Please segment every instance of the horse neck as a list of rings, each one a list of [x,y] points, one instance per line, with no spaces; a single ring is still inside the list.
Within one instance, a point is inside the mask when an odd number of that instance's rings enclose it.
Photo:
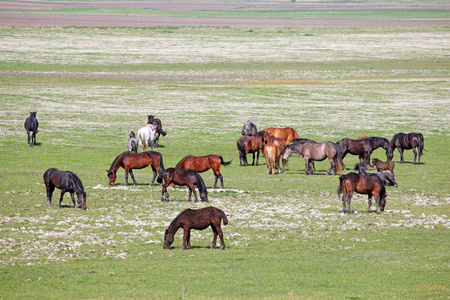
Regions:
[[[81,181],[78,177],[74,176],[72,176],[73,178],[72,177],[73,182],[73,186],[74,190],[78,197],[81,197],[84,193],[84,189],[82,185]]]
[[[123,153],[117,156],[111,165],[111,166],[109,170],[110,171],[116,172],[120,167],[120,164],[122,161],[124,154],[128,153],[127,152],[123,152]]]
[[[168,234],[172,236],[176,235],[175,234],[181,226],[179,221],[179,217],[177,216],[170,224],[168,230]]]

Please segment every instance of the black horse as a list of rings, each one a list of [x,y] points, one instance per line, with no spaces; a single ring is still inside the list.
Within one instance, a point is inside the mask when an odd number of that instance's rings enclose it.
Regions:
[[[388,161],[392,160],[392,156],[393,156],[392,152],[392,148],[390,147],[390,143],[388,139],[381,137],[377,137],[374,136],[370,137],[366,137],[361,140],[363,140],[368,144],[370,148],[369,160],[370,162],[370,154],[375,150],[381,147],[385,150],[387,159]]]
[[[202,178],[199,174],[197,170],[193,169],[188,169],[168,168],[168,169],[161,171],[156,181],[161,184],[164,179],[164,183],[162,189],[162,194],[161,201],[169,201],[169,195],[167,191],[167,187],[172,183],[176,185],[189,187],[189,192],[188,201],[191,201],[191,196],[193,191],[195,198],[195,202],[198,202],[197,193],[196,195],[195,186],[197,186],[202,202],[208,202],[208,198],[206,186]]]
[[[420,159],[423,154],[424,146],[424,138],[422,134],[413,132],[408,134],[402,133],[395,134],[390,143],[390,147],[392,148],[392,158],[393,156],[393,151],[396,147],[400,153],[401,159],[400,163],[404,163],[403,151],[406,150],[412,149],[414,153],[414,164],[416,164],[417,151],[419,155],[417,164],[420,164]]]
[[[36,145],[36,135],[38,131],[38,128],[39,124],[36,118],[36,116],[37,112],[30,112],[30,116],[25,120],[24,125],[25,128],[27,132],[28,140],[28,145],[31,147],[35,145]],[[30,138],[30,131],[32,131],[32,135],[30,140]]]
[[[70,193],[74,207],[80,207],[86,211],[86,194],[83,187],[82,183],[78,176],[72,172],[68,171],[62,171],[55,168],[50,168],[44,173],[43,177],[46,188],[47,193],[48,205],[50,208],[52,205],[51,199],[55,187],[61,190],[60,200],[58,206],[60,209],[63,197],[66,192]],[[75,203],[74,193],[76,193],[78,198],[77,203]]]
[[[257,132],[257,125],[250,121],[247,121],[243,126],[241,133],[242,133],[242,136],[255,136]]]
[[[156,138],[154,142],[156,148],[160,147],[159,146],[158,144],[160,135],[166,136],[166,132],[162,130],[162,124],[160,119],[156,118],[155,119],[153,115],[148,115],[148,120],[147,124],[151,124],[156,126]]]

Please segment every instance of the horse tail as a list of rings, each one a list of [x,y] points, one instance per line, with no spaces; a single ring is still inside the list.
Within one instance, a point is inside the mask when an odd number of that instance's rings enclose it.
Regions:
[[[222,214],[223,224],[226,225],[228,224],[228,220],[225,213],[222,211]]]
[[[232,160],[228,162],[226,162],[224,161],[222,156],[217,156],[219,157],[221,161],[221,165],[227,166],[231,164]]]
[[[246,153],[245,148],[245,141],[243,139],[239,139],[238,142],[238,147],[240,154],[240,158],[246,157],[245,156]]]
[[[423,150],[425,150],[424,147],[424,138],[422,134],[420,133],[418,133],[419,143],[419,155],[423,155]]]
[[[159,174],[157,178],[157,182],[161,184],[163,179],[163,175],[165,172],[165,170],[162,170]]]
[[[165,168],[163,162],[163,157],[161,153],[159,153],[160,161],[159,168],[160,166],[160,173],[165,170]]]
[[[340,182],[339,187],[337,191],[338,197],[339,200],[341,195],[341,194],[343,191],[342,183],[345,178],[345,175],[341,175],[339,178]]]

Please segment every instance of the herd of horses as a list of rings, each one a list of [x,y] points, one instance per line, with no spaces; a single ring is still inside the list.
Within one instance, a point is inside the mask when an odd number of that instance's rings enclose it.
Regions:
[[[241,130],[242,136],[236,141],[241,166],[248,166],[247,154],[253,154],[252,165],[259,165],[259,154],[263,152],[266,162],[268,174],[282,173],[291,154],[296,153],[304,158],[306,175],[315,173],[315,161],[322,161],[328,159],[331,165],[326,173],[335,175],[346,169],[343,159],[347,154],[358,155],[361,162],[354,167],[357,173],[353,172],[339,176],[338,198],[342,193],[343,213],[353,213],[350,202],[354,193],[368,194],[369,212],[374,197],[377,213],[383,212],[386,204],[386,186],[397,186],[394,173],[393,151],[398,148],[401,158],[400,163],[404,163],[403,151],[411,148],[414,153],[414,165],[418,156],[418,165],[424,149],[424,139],[421,133],[397,133],[391,140],[381,137],[361,137],[357,139],[345,138],[336,142],[319,142],[300,138],[295,129],[289,127],[281,128],[270,127],[259,131],[253,122],[247,121]],[[162,154],[152,149],[158,146],[160,134],[165,137],[166,133],[162,128],[161,120],[149,114],[146,127],[139,129],[137,139],[134,132],[130,131],[127,146],[128,150],[118,155],[106,171],[110,185],[114,185],[117,177],[117,171],[122,167],[125,171],[125,185],[128,185],[128,178],[130,174],[134,185],[137,185],[132,169],[140,169],[152,166],[153,177],[150,186],[156,180],[162,187],[161,201],[169,201],[168,186],[187,186],[189,190],[188,202],[193,192],[196,203],[198,199],[195,188],[199,189],[199,195],[202,202],[208,202],[208,194],[205,183],[199,173],[212,169],[215,176],[214,189],[219,179],[223,189],[223,176],[220,171],[220,167],[230,165],[232,161],[226,162],[221,155],[186,156],[173,168],[165,169]],[[183,249],[190,249],[190,229],[202,230],[210,226],[215,234],[210,248],[215,248],[218,235],[221,241],[221,249],[226,248],[220,226],[222,219],[225,226],[228,222],[224,211],[211,206],[196,210],[188,209],[180,213],[171,223],[164,236],[164,248],[169,248],[173,242],[176,231],[180,228],[184,229]],[[47,192],[48,206],[52,205],[51,198],[55,188],[61,189],[61,193],[58,207],[60,207],[65,193],[70,193],[74,207],[86,209],[86,194],[80,179],[72,172],[49,168],[43,176]],[[36,134],[39,130],[35,112],[31,112],[24,124],[28,137],[29,147],[36,145]],[[386,163],[374,157],[370,165],[370,157],[373,151],[381,147],[386,151]],[[376,173],[366,173],[369,166],[378,168]],[[142,152],[138,153],[138,145],[141,144]],[[152,151],[145,151],[149,144]],[[390,169],[390,173],[381,171]],[[74,194],[79,198],[76,202]]]

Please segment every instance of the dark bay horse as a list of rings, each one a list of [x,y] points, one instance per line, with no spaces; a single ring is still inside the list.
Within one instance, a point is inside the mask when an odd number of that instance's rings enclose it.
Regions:
[[[189,192],[188,201],[191,201],[191,195],[193,191],[195,198],[195,202],[198,202],[197,193],[196,195],[195,186],[197,186],[202,202],[208,202],[208,198],[206,186],[202,178],[196,170],[192,169],[186,169],[169,168],[159,173],[157,180],[157,182],[161,184],[164,179],[164,183],[162,189],[162,194],[161,201],[169,201],[169,195],[167,191],[167,188],[169,184],[173,183],[180,186],[189,186]]]
[[[246,123],[244,123],[241,133],[242,133],[242,136],[255,136],[257,132],[257,125],[252,122],[248,120]]]
[[[369,166],[363,163],[359,163],[355,165],[354,170],[358,171],[358,174],[366,176],[369,175],[375,175],[379,177],[385,186],[398,186],[395,179],[395,175],[392,173],[383,172],[367,173],[368,168]]]
[[[354,192],[361,194],[368,194],[368,212],[370,212],[372,201],[372,197],[374,197],[376,202],[377,207],[376,212],[379,213],[385,209],[386,199],[386,191],[385,186],[379,177],[373,174],[363,175],[352,172],[345,175],[342,175],[339,177],[340,183],[338,191],[338,197],[340,198],[341,193],[343,193],[342,201],[343,205],[343,212],[353,213],[350,203]]]
[[[373,136],[369,137],[361,138],[369,145],[370,151],[368,160],[370,161],[370,154],[375,150],[381,147],[385,150],[386,156],[389,162],[392,158],[392,148],[390,147],[390,143],[388,139],[382,137],[378,137]],[[361,161],[362,157],[360,157]]]
[[[30,116],[25,120],[24,125],[25,130],[26,128],[28,139],[28,145],[31,147],[35,145],[36,145],[36,135],[38,131],[38,128],[39,124],[36,118],[36,116],[37,112],[30,112]],[[31,139],[30,136],[30,130],[32,132]]]
[[[327,176],[332,171],[334,176],[336,173],[336,166],[339,155],[339,149],[336,144],[332,142],[328,142],[318,143],[311,141],[303,142],[292,143],[286,147],[283,157],[283,160],[286,161],[290,157],[292,153],[297,153],[304,157],[305,163],[305,175],[314,173],[311,164],[312,161],[324,161],[327,157],[331,164],[331,167],[327,171]]]
[[[215,248],[218,235],[221,243],[221,250],[225,250],[225,245],[221,228],[221,221],[223,218],[223,224],[228,225],[228,220],[224,212],[217,208],[211,206],[195,210],[191,209],[187,209],[181,212],[170,224],[164,235],[164,241],[163,245],[164,249],[169,249],[174,240],[174,236],[178,229],[182,227],[184,231],[183,242],[183,250],[191,249],[190,236],[190,229],[203,230],[210,226],[211,226],[214,236],[211,245],[211,249]]]
[[[78,176],[72,172],[68,171],[62,171],[55,168],[50,168],[44,173],[43,177],[46,188],[48,202],[48,206],[51,207],[52,205],[52,195],[55,189],[55,187],[61,190],[60,198],[58,208],[61,208],[61,204],[63,197],[66,192],[69,192],[73,202],[74,208],[79,207],[85,210],[87,209],[86,204],[86,194],[83,187],[82,183]],[[77,195],[77,203],[75,202],[74,193]]]
[[[264,143],[263,139],[264,137],[263,132],[259,131],[261,132],[257,132],[255,136],[243,136],[238,139],[237,144],[237,148],[239,153],[240,161],[240,166],[245,165],[243,166],[248,166],[247,158],[246,153],[253,153],[253,160],[252,165],[255,165],[255,152],[256,154],[256,166],[260,165],[259,164],[259,156],[261,151],[262,153]]]
[[[345,138],[335,143],[339,147],[338,169],[339,173],[341,169],[346,170],[346,166],[343,162],[343,160],[348,153],[353,155],[357,155],[362,158],[364,162],[368,164],[369,162],[371,150],[372,149],[368,142],[364,139],[358,140]]]
[[[420,159],[423,154],[424,146],[424,138],[422,134],[413,132],[408,134],[402,133],[395,134],[390,143],[392,150],[392,157],[393,155],[393,151],[396,147],[400,153],[401,159],[400,163],[404,163],[403,151],[406,150],[412,149],[414,153],[414,164],[416,164],[417,151],[419,155],[417,164],[420,164]]]
[[[220,174],[220,169],[221,165],[227,166],[231,164],[231,161],[227,162],[224,161],[222,156],[216,155],[210,154],[212,155],[200,156],[189,155],[185,157],[177,164],[175,168],[182,169],[194,169],[201,173],[206,171],[210,169],[213,169],[215,177],[215,180],[213,188],[216,188],[217,182],[219,178],[220,180],[222,189],[224,188],[223,181],[223,177],[221,173]]]
[[[152,115],[148,115],[148,120],[147,124],[151,124],[156,126],[156,132],[155,147],[158,148],[159,146],[158,144],[160,135],[166,136],[166,132],[164,130],[163,132],[161,120],[158,118],[154,118],[154,116]]]
[[[126,151],[116,157],[111,166],[109,170],[106,170],[110,185],[114,185],[117,175],[117,171],[120,167],[125,169],[125,185],[128,186],[128,174],[130,174],[135,186],[137,184],[135,180],[134,175],[132,171],[134,169],[141,169],[151,165],[153,173],[153,179],[150,185],[152,185],[156,178],[157,173],[160,173],[164,168],[162,154],[158,152],[153,151],[149,151],[137,153]]]
[[[294,139],[299,138],[299,136],[296,131],[296,130],[290,127],[280,128],[275,128],[271,127],[262,130],[274,136],[275,137],[283,139],[286,141],[286,144],[290,144]]]
[[[393,175],[394,173],[395,162],[391,161],[384,162],[376,158],[373,158],[372,161],[371,167],[376,167],[379,172],[383,171],[384,170],[390,170],[390,171]]]

